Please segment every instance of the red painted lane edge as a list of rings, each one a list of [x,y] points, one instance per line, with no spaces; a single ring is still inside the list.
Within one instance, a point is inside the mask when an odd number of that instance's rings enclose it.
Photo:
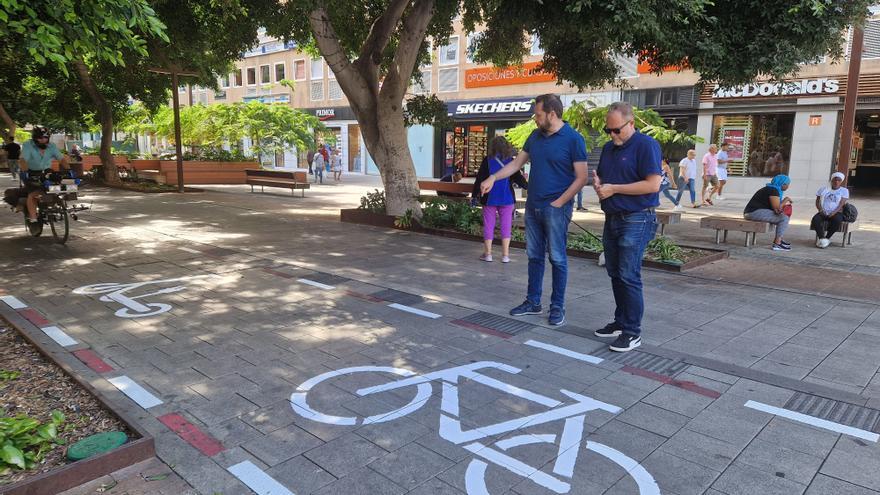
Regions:
[[[511,335],[489,328],[476,324],[462,320],[454,320],[450,322],[453,324],[479,332],[498,337],[505,339],[509,339]]]
[[[717,391],[700,386],[690,381],[684,381],[676,380],[669,376],[660,374],[644,369],[628,366],[624,366],[621,370],[635,375],[644,377],[677,387],[701,395],[714,399],[720,398],[721,394]]]
[[[184,440],[207,456],[213,456],[225,450],[221,442],[208,435],[177,413],[170,413],[156,418]]]
[[[33,324],[39,327],[43,327],[51,325],[51,322],[36,310],[32,308],[26,308],[18,311],[20,315],[26,319]]]
[[[94,371],[100,373],[105,373],[113,370],[114,368],[101,359],[97,354],[90,349],[81,349],[72,353],[81,361]]]

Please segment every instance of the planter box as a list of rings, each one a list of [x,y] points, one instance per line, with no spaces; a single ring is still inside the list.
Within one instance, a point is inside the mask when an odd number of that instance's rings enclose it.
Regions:
[[[70,366],[58,358],[57,354],[68,354],[65,352],[59,353],[43,344],[35,335],[42,334],[39,330],[13,310],[1,309],[0,313],[20,335],[48,360],[60,368],[81,387],[90,393],[103,407],[111,412],[126,425],[135,438],[114,450],[65,465],[55,469],[12,484],[0,486],[0,495],[42,495],[59,493],[127,467],[155,456],[154,438],[135,421],[108,401],[87,381],[76,374]]]
[[[707,253],[706,255],[683,264],[676,264],[644,259],[642,261],[642,266],[674,272],[685,271],[717,260],[726,259],[729,255],[726,250],[687,246],[679,246],[683,248],[696,249]],[[341,222],[362,224],[381,227],[394,228],[395,216],[375,213],[367,210],[355,209],[342,209],[340,217]],[[406,230],[414,232],[483,243],[482,237],[455,231],[427,228],[414,223],[412,227]],[[570,257],[598,260],[600,253],[567,249],[567,253]],[[510,247],[525,249],[525,242],[511,240]],[[493,243],[500,246],[500,239],[496,238]]]

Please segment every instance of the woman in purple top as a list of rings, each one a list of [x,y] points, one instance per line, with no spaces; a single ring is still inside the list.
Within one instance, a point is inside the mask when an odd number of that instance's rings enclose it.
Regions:
[[[482,162],[476,177],[472,197],[479,198],[483,207],[484,253],[480,256],[481,260],[489,262],[494,261],[491,254],[496,220],[496,215],[500,220],[500,226],[502,241],[502,263],[509,263],[509,246],[511,237],[512,223],[515,206],[515,197],[513,187],[513,181],[526,190],[527,182],[519,171],[508,178],[496,180],[491,190],[485,195],[480,195],[480,184],[492,174],[497,172],[513,159],[514,147],[502,136],[496,136],[491,142],[488,155]]]

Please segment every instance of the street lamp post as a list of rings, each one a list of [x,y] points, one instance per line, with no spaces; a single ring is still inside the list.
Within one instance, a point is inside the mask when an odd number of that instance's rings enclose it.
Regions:
[[[864,34],[862,26],[853,26],[853,32],[846,91],[841,127],[842,132],[837,163],[837,171],[843,173],[845,177],[849,179],[849,167],[855,121],[855,116],[858,93],[859,78],[862,55]]]
[[[148,70],[151,72],[165,74],[170,74],[172,81],[172,101],[174,121],[175,147],[176,152],[177,172],[178,192],[183,193],[185,189],[184,184],[181,133],[179,106],[179,76],[185,76],[194,77],[198,75],[193,72],[188,72],[182,71],[176,66],[171,68],[153,68]]]

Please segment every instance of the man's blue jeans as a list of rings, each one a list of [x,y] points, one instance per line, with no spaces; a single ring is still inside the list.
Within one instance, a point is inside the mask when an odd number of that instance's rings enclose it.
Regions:
[[[691,202],[694,205],[696,200],[695,183],[695,179],[689,179],[685,182],[684,178],[678,177],[678,193],[674,202],[678,205],[684,193],[685,187],[689,190]]]
[[[640,326],[644,311],[644,303],[641,276],[641,263],[647,243],[654,237],[656,230],[656,215],[653,211],[647,210],[642,212],[606,214],[603,238],[606,268],[607,272],[611,279],[613,294],[616,302],[615,323],[625,334],[640,335],[641,331]]]
[[[548,205],[542,208],[526,207],[525,219],[526,233],[526,245],[528,260],[528,287],[527,300],[531,303],[537,305],[541,304],[544,271],[546,254],[549,253],[550,262],[552,266],[552,283],[551,308],[564,309],[565,290],[567,281],[567,258],[566,249],[568,229],[572,214],[573,202],[569,202],[563,206],[558,208]]]

